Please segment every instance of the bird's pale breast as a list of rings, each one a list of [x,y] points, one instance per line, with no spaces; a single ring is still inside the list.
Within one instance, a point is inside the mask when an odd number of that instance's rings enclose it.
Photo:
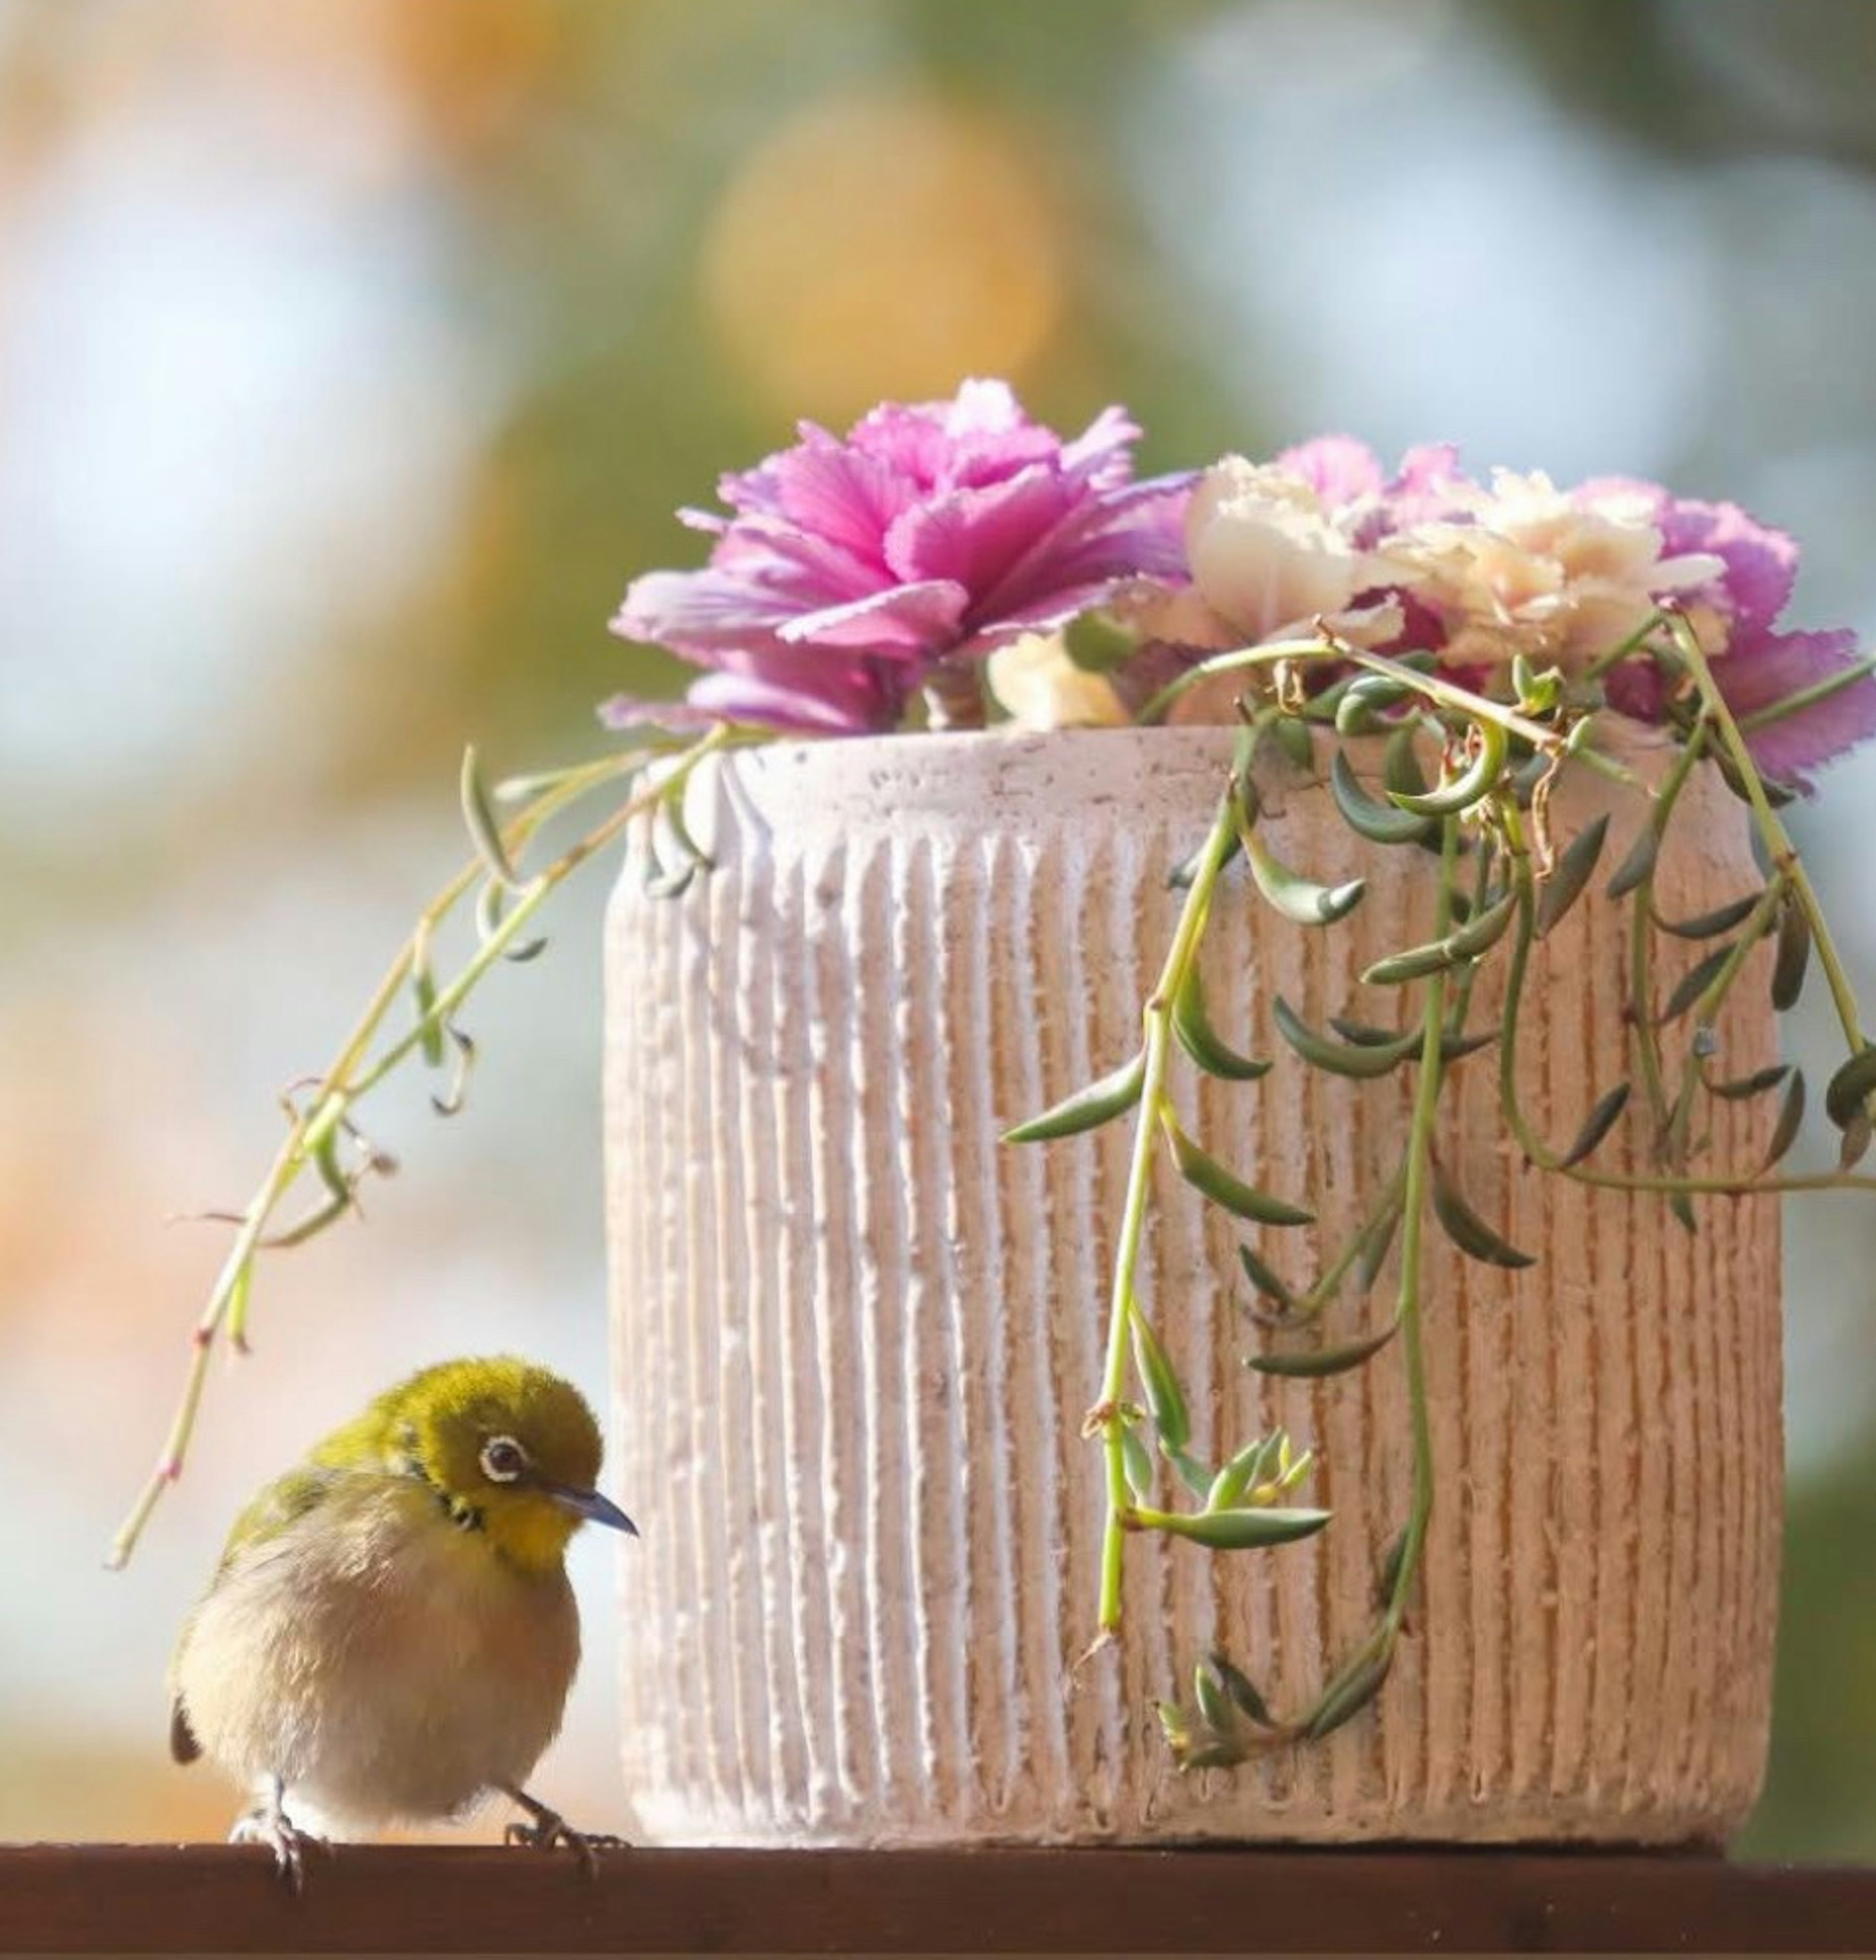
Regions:
[[[202,1748],[246,1783],[278,1776],[298,1798],[339,1828],[454,1814],[498,1784],[523,1783],[557,1729],[580,1653],[577,1607],[563,1571],[527,1574],[498,1557],[482,1534],[452,1524],[431,1492],[409,1478],[365,1474],[342,1478],[316,1509],[232,1561],[183,1629],[173,1680]]]

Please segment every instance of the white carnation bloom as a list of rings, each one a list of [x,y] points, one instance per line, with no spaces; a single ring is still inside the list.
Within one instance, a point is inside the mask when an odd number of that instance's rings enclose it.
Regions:
[[[1211,467],[1195,490],[1189,506],[1186,531],[1189,567],[1197,595],[1223,627],[1223,643],[1255,644],[1308,633],[1318,617],[1334,624],[1362,592],[1412,582],[1414,568],[1388,552],[1362,549],[1355,541],[1356,529],[1366,511],[1356,503],[1331,509],[1306,480],[1270,465],[1257,465],[1232,455]]]
[[[1697,552],[1668,558],[1645,494],[1615,487],[1575,495],[1560,490],[1541,473],[1522,475],[1496,470],[1490,488],[1458,492],[1473,520],[1429,522],[1386,540],[1386,549],[1419,568],[1417,593],[1441,613],[1448,631],[1442,657],[1452,663],[1504,662],[1518,651],[1539,662],[1579,667],[1621,644],[1642,628],[1664,599],[1709,583],[1725,569],[1719,558]]]

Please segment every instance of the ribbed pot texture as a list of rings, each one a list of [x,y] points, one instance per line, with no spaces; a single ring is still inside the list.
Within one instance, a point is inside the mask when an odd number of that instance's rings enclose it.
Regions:
[[[1303,1707],[1372,1625],[1376,1567],[1407,1515],[1411,1453],[1400,1342],[1357,1373],[1321,1382],[1263,1380],[1242,1359],[1270,1338],[1232,1300],[1239,1232],[1296,1282],[1309,1280],[1314,1233],[1239,1227],[1161,1169],[1142,1297],[1193,1392],[1196,1447],[1221,1455],[1280,1421],[1321,1454],[1305,1498],[1337,1513],[1326,1533],[1275,1551],[1217,1555],[1143,1536],[1129,1540],[1124,1642],[1075,1668],[1093,1632],[1103,1500],[1098,1449],[1079,1433],[1098,1389],[1131,1122],[1052,1145],[1004,1146],[998,1134],[1131,1054],[1180,903],[1166,874],[1199,838],[1223,783],[1227,730],[888,737],[749,751],[700,773],[690,805],[717,861],[678,899],[650,898],[629,859],[609,915],[606,1102],[618,1483],[645,1532],[623,1561],[625,1772],[645,1838],[664,1843],[1460,1840],[1717,1841],[1741,1822],[1759,1790],[1766,1744],[1781,1506],[1779,1239],[1772,1201],[1703,1200],[1691,1236],[1655,1198],[1596,1191],[1530,1169],[1503,1134],[1490,1048],[1454,1069],[1439,1147],[1473,1207],[1539,1263],[1517,1273],[1470,1262],[1432,1233],[1424,1287],[1437,1495],[1421,1596],[1380,1701],[1324,1742],[1191,1776],[1173,1769],[1153,1710],[1221,1643],[1280,1710]],[[1277,1059],[1251,1086],[1175,1075],[1187,1126],[1251,1181],[1317,1205],[1331,1246],[1400,1161],[1412,1074],[1356,1083],[1305,1069],[1271,1029],[1274,995],[1319,1027],[1335,1012],[1391,1024],[1405,1004],[1356,977],[1373,959],[1429,936],[1432,860],[1354,839],[1318,786],[1273,784],[1264,818],[1280,854],[1315,876],[1368,877],[1366,900],[1333,930],[1284,924],[1230,870],[1204,959],[1213,1021],[1235,1045]],[[1534,961],[1518,1067],[1527,1105],[1560,1147],[1623,1073],[1626,912],[1602,894],[1642,813],[1639,797],[1596,784],[1558,798],[1563,836],[1604,796],[1614,815],[1602,871]],[[1754,880],[1741,812],[1717,781],[1696,781],[1657,881],[1662,915],[1687,918],[1740,895]],[[1728,1013],[1720,1071],[1741,1076],[1772,1058],[1774,1036],[1756,966]],[[1756,1164],[1772,1117],[1763,1101],[1703,1106],[1716,1164]],[[1329,1338],[1352,1338],[1390,1310],[1392,1263],[1372,1300],[1331,1308]],[[1644,1169],[1633,1109],[1595,1162]],[[1658,1004],[1703,947],[1664,940]],[[1472,1022],[1497,1018],[1487,977]]]

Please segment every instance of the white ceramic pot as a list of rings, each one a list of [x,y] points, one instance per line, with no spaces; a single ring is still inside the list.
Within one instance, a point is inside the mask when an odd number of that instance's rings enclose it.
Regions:
[[[1766,1742],[1782,1465],[1777,1217],[1769,1201],[1706,1202],[1690,1237],[1654,1198],[1598,1192],[1529,1170],[1502,1138],[1490,1051],[1457,1066],[1441,1146],[1476,1208],[1541,1261],[1519,1274],[1469,1262],[1434,1234],[1426,1270],[1426,1348],[1439,1487],[1420,1602],[1379,1704],[1321,1744],[1194,1776],[1173,1771],[1153,1710],[1220,1640],[1282,1708],[1302,1707],[1370,1626],[1375,1564],[1406,1515],[1410,1457],[1399,1343],[1362,1373],[1323,1382],[1264,1381],[1241,1364],[1259,1334],[1232,1305],[1233,1223],[1162,1179],[1143,1293],[1194,1392],[1197,1446],[1242,1442],[1280,1420],[1321,1453],[1311,1496],[1338,1514],[1322,1536],[1273,1551],[1228,1555],[1130,1540],[1124,1644],[1070,1676],[1092,1631],[1103,1494],[1081,1418],[1096,1394],[1130,1124],[1048,1146],[1004,1147],[998,1133],[1130,1054],[1178,906],[1165,874],[1201,835],[1227,766],[1228,732],[1190,730],[859,739],[739,754],[692,785],[719,866],[677,900],[647,898],[628,863],[609,917],[607,1120],[620,1488],[645,1529],[624,1577],[625,1772],[646,1836],[662,1843],[1718,1839],[1741,1820],[1759,1788]],[[1285,926],[1230,873],[1204,961],[1214,1021],[1277,1067],[1252,1087],[1178,1079],[1189,1126],[1244,1174],[1346,1226],[1397,1159],[1410,1075],[1356,1084],[1304,1069],[1270,1029],[1275,994],[1319,1026],[1335,1011],[1386,1021],[1401,1004],[1354,977],[1374,958],[1428,937],[1432,892],[1424,853],[1359,845],[1315,788],[1288,788],[1265,816],[1282,855],[1318,876],[1367,875],[1367,900],[1331,931]],[[1520,1068],[1529,1106],[1560,1144],[1622,1072],[1625,913],[1601,896],[1640,802],[1619,791],[1604,872],[1536,959]],[[1662,911],[1686,918],[1734,898],[1754,879],[1738,806],[1702,781],[1659,876]],[[1762,1103],[1712,1106],[1716,1160],[1755,1163],[1770,1115]],[[1743,1074],[1773,1053],[1769,1013],[1731,1030],[1724,1071]],[[1306,1281],[1299,1235],[1264,1231],[1264,1255]],[[1638,1164],[1631,1115],[1597,1161]],[[1671,943],[1666,985],[1702,950]],[[1337,1309],[1350,1336],[1383,1307]]]

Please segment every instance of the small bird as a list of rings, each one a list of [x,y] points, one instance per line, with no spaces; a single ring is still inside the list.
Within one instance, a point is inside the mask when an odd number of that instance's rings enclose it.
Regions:
[[[522,1787],[558,1729],[580,1655],[579,1617],[563,1559],[568,1538],[587,1519],[638,1535],[631,1519],[595,1488],[603,1447],[596,1419],[577,1389],[544,1368],[505,1356],[442,1362],[402,1381],[316,1446],[303,1462],[264,1488],[237,1517],[212,1583],[184,1624],[170,1668],[172,1756],[181,1764],[205,1754],[256,1794],[231,1841],[266,1844],[295,1890],[303,1882],[303,1849],[330,1831],[354,1834],[393,1822],[455,1818],[491,1793],[507,1796],[531,1820],[508,1825],[507,1842],[572,1848],[590,1869],[595,1844]]]

